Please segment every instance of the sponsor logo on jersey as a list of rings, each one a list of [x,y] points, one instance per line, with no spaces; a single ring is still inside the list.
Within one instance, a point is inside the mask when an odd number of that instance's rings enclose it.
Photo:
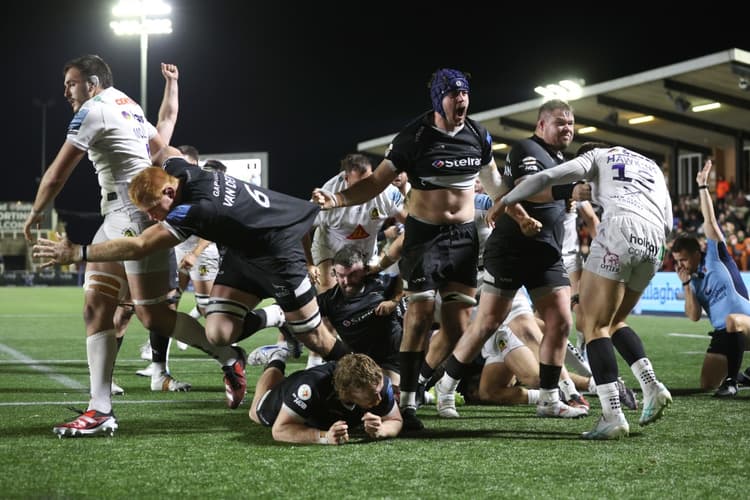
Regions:
[[[121,113],[122,117],[128,120],[132,119],[134,117],[128,111],[124,110]]]
[[[89,109],[85,108],[81,108],[76,114],[73,118],[69,125],[68,130],[68,134],[75,135],[77,134],[81,126],[83,121],[89,112]]]
[[[629,240],[630,243],[641,247],[641,251],[648,255],[656,256],[659,252],[661,246],[651,241],[644,237],[641,237],[631,234]]]
[[[307,384],[303,384],[298,388],[297,393],[297,395],[301,400],[306,401],[310,399],[312,395],[312,391],[311,387]]]
[[[364,228],[362,225],[357,225],[353,232],[346,238],[349,240],[356,240],[368,238],[370,235]]]
[[[469,167],[476,166],[476,167],[481,166],[481,159],[474,157],[467,158],[452,159],[442,160],[436,160],[432,162],[432,166],[439,169],[444,168]]]
[[[529,172],[535,172],[539,170],[537,163],[537,159],[533,156],[529,156],[522,159],[520,165],[524,171]]]
[[[126,97],[117,98],[115,101],[116,104],[121,105],[125,105],[130,104],[137,105],[137,103],[130,98],[126,96]]]
[[[612,253],[607,249],[605,254],[600,265],[600,269],[607,271],[616,273],[620,271],[620,260],[617,254]]]

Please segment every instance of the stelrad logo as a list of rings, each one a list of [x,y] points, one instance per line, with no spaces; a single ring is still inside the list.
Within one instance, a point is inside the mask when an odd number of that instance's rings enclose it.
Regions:
[[[481,160],[478,158],[461,158],[459,159],[436,160],[431,164],[435,168],[451,168],[464,167],[481,166]]]

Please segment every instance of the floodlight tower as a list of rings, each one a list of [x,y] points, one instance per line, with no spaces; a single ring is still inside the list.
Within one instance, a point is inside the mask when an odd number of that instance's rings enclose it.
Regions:
[[[113,7],[112,11],[113,17],[120,19],[109,22],[116,35],[140,35],[140,104],[143,110],[147,115],[147,73],[148,51],[148,36],[154,34],[168,34],[172,32],[171,18],[167,17],[171,12],[171,6],[161,0],[119,0],[118,4]]]

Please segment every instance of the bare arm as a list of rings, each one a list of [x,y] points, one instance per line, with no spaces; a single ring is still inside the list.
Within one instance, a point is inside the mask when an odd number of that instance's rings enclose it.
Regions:
[[[393,180],[397,174],[395,168],[390,160],[384,159],[375,170],[372,175],[365,178],[341,192],[333,193],[327,192],[317,187],[313,192],[311,201],[318,204],[322,209],[328,209],[337,207],[350,206],[361,204],[373,198],[383,191]]]
[[[327,430],[312,428],[304,424],[304,420],[285,405],[283,405],[272,427],[272,435],[275,441],[294,443],[323,444],[329,444],[336,445],[345,443],[349,440],[347,424],[343,421],[337,421]]]
[[[170,142],[175,128],[178,114],[179,103],[178,98],[178,83],[179,73],[177,65],[161,63],[161,72],[165,79],[165,85],[163,97],[158,116],[158,121],[156,128],[159,134],[167,144]]]
[[[715,241],[726,241],[718,224],[715,214],[712,199],[707,184],[713,160],[707,159],[702,170],[698,172],[696,178],[699,188],[699,195],[701,210],[704,221],[703,227],[706,237]],[[701,186],[707,186],[702,189]]]
[[[502,178],[498,171],[494,158],[491,162],[481,168],[478,175],[486,193],[494,200],[501,196],[507,188],[504,187],[502,183]]]
[[[683,285],[683,289],[685,298],[684,303],[684,308],[686,316],[693,321],[698,321],[701,319],[702,309],[693,292],[689,282],[689,275],[683,282],[688,281],[687,285]],[[682,281],[682,274],[680,278]]]
[[[365,413],[362,419],[365,431],[372,439],[381,439],[395,437],[402,431],[403,421],[397,404],[394,404],[392,410],[385,416],[381,417],[369,412]]]
[[[37,225],[41,222],[44,209],[51,204],[63,188],[71,174],[82,158],[85,152],[77,148],[71,143],[66,141],[62,146],[52,164],[48,167],[41,180],[31,212],[24,225],[24,234],[27,241],[32,242],[31,230],[32,226]]]
[[[598,227],[600,221],[593,208],[591,204],[587,202],[578,204],[578,214],[583,218],[584,224],[588,230],[589,234],[592,238],[596,236]]]
[[[124,237],[90,245],[81,245],[73,244],[66,238],[56,241],[40,238],[33,247],[32,255],[36,258],[50,258],[42,267],[49,267],[56,264],[64,265],[84,260],[94,262],[105,262],[129,260],[138,260],[157,251],[169,248],[177,244],[179,240],[167,229],[161,224],[153,224],[137,237]],[[85,247],[86,256],[84,256],[82,247]]]

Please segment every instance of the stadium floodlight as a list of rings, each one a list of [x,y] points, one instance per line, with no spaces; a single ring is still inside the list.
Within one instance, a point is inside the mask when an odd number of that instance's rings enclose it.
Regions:
[[[544,97],[545,102],[552,99],[561,99],[567,101],[575,100],[581,98],[583,94],[583,86],[585,85],[585,81],[581,79],[564,79],[555,84],[555,83],[535,87],[534,91]]]
[[[113,16],[121,19],[111,21],[110,26],[116,35],[126,36],[131,35],[140,35],[140,85],[141,89],[140,104],[145,113],[147,113],[147,86],[148,36],[155,34],[168,34],[172,32],[172,21],[167,17],[171,12],[171,6],[161,0],[120,0],[118,4],[113,7],[112,12]]]

